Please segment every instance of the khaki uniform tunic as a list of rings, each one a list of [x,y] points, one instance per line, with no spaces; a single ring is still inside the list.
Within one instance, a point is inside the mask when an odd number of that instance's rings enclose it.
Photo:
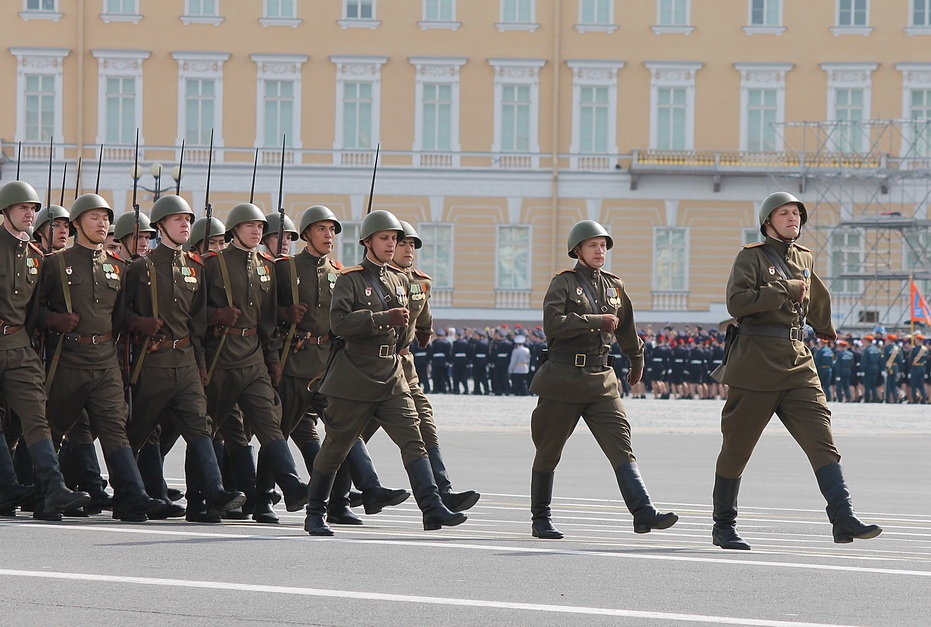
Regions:
[[[373,263],[367,257],[361,265],[344,268],[334,287],[330,316],[331,330],[347,341],[347,346],[336,354],[321,386],[321,393],[327,396],[326,436],[314,464],[314,471],[331,475],[335,472],[369,421],[373,417],[399,447],[405,464],[428,457],[418,428],[419,420],[397,351],[405,332],[389,325],[389,309],[408,306],[409,284],[406,276]],[[378,281],[386,299],[381,298],[373,283]]]
[[[633,308],[620,277],[579,263],[571,270],[564,271],[553,278],[544,298],[544,331],[546,335],[549,359],[540,367],[533,379],[531,391],[540,397],[532,416],[531,431],[536,450],[533,471],[552,472],[559,462],[564,445],[582,417],[614,468],[635,461],[630,442],[630,427],[619,394],[619,385],[614,369],[608,365],[574,365],[584,360],[607,356],[615,339],[635,369],[643,369],[643,344],[636,332]],[[620,321],[614,334],[601,331],[602,314],[615,314]],[[591,302],[581,282],[585,280],[591,285],[595,302]]]
[[[747,334],[739,334],[727,357],[727,363],[718,367],[713,374],[715,379],[730,386],[728,397],[722,412],[723,445],[717,461],[717,473],[724,478],[739,478],[762,432],[775,412],[805,452],[815,470],[827,464],[839,462],[840,456],[834,444],[830,421],[831,417],[810,350],[803,341]],[[829,291],[814,272],[812,252],[805,247],[767,237],[765,241],[785,262],[790,272],[788,281],[782,278],[762,249],[763,243],[746,245],[737,255],[728,281],[727,292],[727,310],[740,324],[782,329],[801,328],[805,319],[818,334],[834,336]],[[803,282],[808,284],[808,296],[799,306],[795,302]]]

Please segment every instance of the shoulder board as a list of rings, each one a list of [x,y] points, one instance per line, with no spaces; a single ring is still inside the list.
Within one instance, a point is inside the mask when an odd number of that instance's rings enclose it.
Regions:
[[[617,279],[621,280],[621,277],[612,273],[603,270],[600,272],[604,275]]]
[[[558,276],[569,273],[575,273],[575,270],[573,269],[567,269],[557,273],[555,276]]]
[[[118,256],[108,252],[106,254],[107,256],[123,263],[127,263],[123,260]]]
[[[743,245],[743,248],[747,249],[762,246],[766,244],[765,240],[759,242],[755,242]]]
[[[216,251],[209,251],[201,255],[201,260],[204,260],[218,256],[218,252]]]
[[[806,252],[811,253],[811,251],[810,249],[806,247],[801,245],[795,244],[796,247],[802,251]]]
[[[385,267],[396,274],[404,274],[404,270],[395,267],[389,264],[388,263]]]
[[[41,255],[41,256],[45,256],[45,253],[34,243],[30,241],[29,243],[28,241],[28,246],[35,252]]]
[[[64,254],[68,249],[69,248],[66,248],[61,250],[49,252],[44,254],[45,257],[52,257],[56,255]]]
[[[274,257],[268,253],[264,251],[258,251],[259,255],[265,259],[272,262],[276,261]]]
[[[341,268],[340,274],[346,274],[352,272],[359,271],[363,270],[363,266],[359,265],[349,266],[350,267]]]
[[[341,270],[343,267],[340,261],[336,260],[330,259],[330,263],[338,270]]]
[[[412,269],[412,274],[417,277],[422,279],[431,280],[432,280],[432,277],[431,277],[425,273],[420,270],[415,268],[416,269]]]
[[[187,253],[186,251],[186,256],[191,260],[198,264],[203,265],[203,261],[201,257],[195,253],[188,251]]]

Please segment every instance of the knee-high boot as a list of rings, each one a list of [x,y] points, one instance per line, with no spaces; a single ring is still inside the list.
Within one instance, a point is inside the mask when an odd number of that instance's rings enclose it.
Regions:
[[[362,498],[365,514],[372,515],[381,512],[384,507],[397,505],[405,501],[411,495],[407,490],[386,488],[381,485],[378,475],[364,442],[357,440],[349,451],[346,460],[348,464],[353,483],[362,491]]]
[[[564,537],[563,533],[553,526],[551,519],[551,505],[554,477],[555,472],[532,471],[531,492],[532,535],[537,538],[546,539],[560,539]]]
[[[678,520],[678,516],[674,513],[659,513],[654,507],[648,494],[636,463],[632,462],[619,466],[615,472],[622,496],[628,509],[633,516],[633,527],[635,533],[647,533],[654,529],[665,529],[674,525]]]
[[[843,477],[840,464],[832,463],[821,467],[815,472],[819,487],[827,502],[826,510],[829,519],[833,526],[834,543],[851,543],[854,538],[861,539],[871,539],[881,534],[882,530],[878,525],[867,525],[857,519],[853,512],[850,494]]]
[[[712,532],[713,544],[724,549],[750,550],[750,545],[741,538],[736,532],[737,500],[741,478],[726,478],[716,474],[713,492],[713,514],[714,526]]]
[[[441,499],[446,507],[453,512],[461,512],[469,509],[477,503],[481,496],[478,492],[471,490],[459,493],[453,492],[451,483],[439,448],[427,449],[428,455],[433,474]]]
[[[445,526],[455,526],[461,524],[467,520],[466,514],[452,512],[444,506],[438,494],[436,485],[433,480],[433,475],[429,460],[422,458],[410,463],[405,467],[410,480],[413,494],[416,501],[423,514],[423,526],[425,531],[438,530]]]

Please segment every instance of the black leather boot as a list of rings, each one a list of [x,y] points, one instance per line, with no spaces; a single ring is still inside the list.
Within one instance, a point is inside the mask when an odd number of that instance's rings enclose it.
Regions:
[[[381,485],[378,475],[364,442],[357,440],[350,450],[346,458],[353,484],[362,491],[362,504],[367,515],[373,515],[381,512],[384,507],[399,505],[412,495],[407,490],[386,488]]]
[[[716,474],[713,492],[713,515],[714,525],[712,533],[713,544],[724,549],[750,550],[751,546],[736,533],[737,500],[741,478],[734,479],[726,478]]]
[[[4,438],[0,435],[0,515],[7,516],[15,516],[15,510],[22,500],[33,495],[33,488],[21,485],[17,478],[9,448]]]
[[[256,485],[254,503],[252,509],[252,519],[256,522],[267,524],[279,524],[279,518],[273,509],[274,501],[274,474],[266,447],[261,447],[258,452],[256,463]]]
[[[290,512],[300,511],[307,503],[307,484],[303,483],[297,475],[295,463],[286,440],[282,439],[270,443],[262,447],[262,454],[267,456],[268,463],[273,473],[275,481],[283,492],[286,510]]]
[[[62,465],[62,471],[66,484],[90,494],[91,502],[83,508],[87,514],[98,514],[105,510],[112,510],[113,505],[112,498],[106,490],[107,481],[102,478],[95,444],[85,444],[79,445],[71,444],[69,454],[70,459],[68,464]],[[70,483],[66,469],[69,464],[75,477],[74,484]],[[62,455],[60,450],[59,459],[61,465]],[[66,450],[63,445],[62,451]]]
[[[252,446],[247,446],[235,449],[226,448],[233,481],[237,488],[245,494],[246,500],[239,510],[230,510],[223,515],[224,518],[239,520],[248,519],[253,512],[256,498],[256,469]]]
[[[829,519],[833,526],[833,537],[835,543],[851,543],[854,538],[861,539],[868,539],[876,537],[881,534],[882,530],[878,525],[867,525],[857,519],[853,512],[850,495],[843,477],[840,464],[832,463],[819,468],[815,473],[819,487],[827,502],[826,511]]]
[[[127,447],[110,451],[106,459],[111,481],[114,487],[113,508],[112,518],[129,522],[144,522],[152,516],[162,516],[167,510],[167,505],[163,500],[150,498],[145,489],[131,449]]]
[[[429,460],[424,457],[408,464],[405,468],[410,480],[413,494],[418,506],[423,514],[423,526],[425,531],[438,530],[445,526],[455,526],[461,524],[467,520],[467,515],[460,513],[455,513],[446,508],[439,497],[436,485],[433,480],[433,475]]]
[[[162,455],[158,444],[148,443],[142,446],[136,457],[137,466],[147,494],[152,498],[162,500],[166,505],[164,513],[150,515],[149,519],[164,519],[181,517],[185,516],[185,508],[174,503],[168,496],[168,488],[164,478]]]
[[[553,526],[551,519],[551,503],[554,479],[554,472],[532,471],[531,492],[532,532],[533,537],[544,539],[560,539],[564,537],[563,533]]]
[[[203,484],[199,479],[199,471],[192,448],[188,446],[185,453],[186,501],[186,511],[185,518],[187,522],[216,524],[221,522],[221,515],[208,515],[206,503],[203,491]]]
[[[628,509],[633,516],[633,527],[635,533],[647,533],[654,529],[665,529],[674,525],[678,520],[678,516],[674,513],[659,513],[654,507],[648,494],[636,463],[632,462],[619,466],[615,472],[622,496]]]
[[[307,492],[308,496],[304,526],[304,531],[313,536],[334,536],[333,531],[329,528],[324,519],[327,511],[327,501],[335,480],[335,474],[326,474],[313,470]]]
[[[58,464],[58,458],[51,440],[42,440],[29,447],[29,453],[35,468],[35,478],[42,487],[43,512],[60,514],[73,509],[82,508],[92,501],[90,495],[80,491],[74,492],[65,486]]]
[[[452,486],[439,448],[427,449],[428,455],[433,474],[441,499],[446,507],[453,512],[461,512],[469,509],[477,503],[481,495],[477,492],[471,490],[459,493],[452,492]]]
[[[186,472],[188,483],[194,481],[200,492],[205,498],[205,513],[206,517],[219,519],[224,512],[241,506],[245,501],[245,495],[238,491],[228,491],[224,489],[220,470],[211,439],[206,436],[192,441],[187,447],[186,468],[190,459],[192,474]]]
[[[312,440],[314,441],[306,442],[298,447],[305,464],[308,475],[312,474],[313,464],[317,454],[320,450],[321,444],[319,440]]]
[[[347,464],[345,460],[336,473],[327,507],[327,521],[332,524],[355,525],[362,525],[363,521],[350,510],[349,491],[351,484],[351,480]]]

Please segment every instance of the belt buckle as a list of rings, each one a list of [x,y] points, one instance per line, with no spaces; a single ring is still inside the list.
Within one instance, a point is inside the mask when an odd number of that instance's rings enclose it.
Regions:
[[[577,367],[586,367],[587,355],[585,354],[576,354],[575,356],[574,365]]]
[[[247,328],[242,328],[240,331],[240,336],[242,337],[246,337]]]
[[[8,334],[8,329],[12,326],[10,325],[3,324],[0,328],[0,335],[4,335],[4,336]]]
[[[386,358],[391,356],[390,353],[391,345],[379,345],[378,356],[382,358]]]
[[[790,328],[789,333],[789,339],[793,341],[800,341],[801,337],[801,328]]]
[[[177,344],[182,340],[178,339],[174,339],[172,342],[172,349],[177,349]]]

